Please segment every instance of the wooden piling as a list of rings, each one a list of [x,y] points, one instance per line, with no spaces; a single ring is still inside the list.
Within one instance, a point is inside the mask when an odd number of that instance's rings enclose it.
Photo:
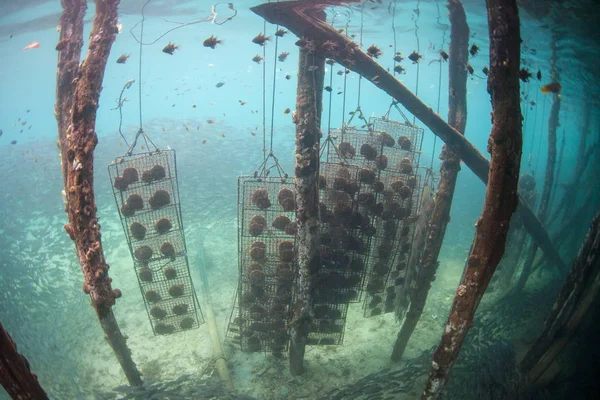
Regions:
[[[0,322],[0,383],[4,388],[9,396],[14,399],[27,400],[43,400],[48,399],[47,395],[39,383],[36,375],[31,372],[29,363],[25,357],[18,353],[16,344]]]
[[[56,117],[58,122],[59,142],[67,203],[68,224],[63,227],[75,244],[78,258],[84,277],[83,290],[90,298],[105,334],[105,338],[113,350],[130,384],[138,386],[142,384],[142,380],[112,311],[115,299],[121,296],[120,289],[113,290],[108,272],[109,267],[104,257],[94,193],[94,150],[98,141],[95,129],[96,114],[106,65],[112,44],[118,32],[117,23],[119,0],[95,0],[96,8],[87,56],[79,67],[79,61],[83,40],[82,35],[83,21],[86,5],[84,0],[62,0],[64,10],[61,19],[61,38],[57,48],[59,52],[57,79],[57,92]]]
[[[440,169],[440,181],[438,185],[433,212],[429,225],[429,232],[419,266],[416,282],[416,286],[411,292],[411,303],[393,348],[391,359],[395,361],[400,361],[409,340],[423,312],[431,284],[435,278],[436,271],[439,264],[438,258],[442,245],[447,225],[450,220],[450,213],[457,177],[460,170],[460,156],[445,144],[439,158],[443,160]],[[451,34],[449,50],[449,92],[454,94],[449,99],[448,123],[464,136],[467,116],[467,104],[466,100],[467,86],[467,71],[464,67],[468,62],[468,50],[469,30],[464,9],[459,0],[449,0],[447,4],[451,29]]]
[[[297,376],[304,372],[303,362],[307,338],[312,318],[312,300],[313,280],[320,266],[320,246],[318,224],[318,210],[319,198],[318,187],[321,132],[320,128],[324,79],[325,59],[318,37],[308,36],[303,38],[299,48],[299,62],[296,107],[294,118],[296,126],[296,144],[294,169],[298,232],[296,244],[298,269],[291,327],[290,355],[290,370],[292,375]],[[316,18],[325,19],[325,13],[321,10],[310,10]]]
[[[486,0],[487,4],[490,45],[490,71],[488,77],[488,91],[491,95],[492,103],[492,129],[488,144],[488,150],[491,154],[491,159],[487,191],[482,214],[476,225],[476,234],[461,283],[458,287],[451,311],[439,345],[434,353],[432,366],[426,388],[421,400],[439,399],[447,383],[449,371],[455,362],[465,337],[473,322],[474,314],[483,295],[503,254],[511,217],[519,202],[517,192],[522,146],[522,136],[519,75],[520,65],[520,24],[516,0]]]

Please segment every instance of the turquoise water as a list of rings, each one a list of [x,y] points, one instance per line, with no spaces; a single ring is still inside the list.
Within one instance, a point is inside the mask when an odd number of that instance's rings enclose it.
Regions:
[[[290,175],[293,171],[294,133],[292,115],[283,113],[286,108],[295,109],[297,38],[290,33],[278,41],[279,50],[291,53],[273,75],[274,42],[266,44],[266,111],[263,109],[263,66],[251,61],[264,50],[250,41],[257,33],[265,31],[263,21],[248,9],[258,2],[234,2],[238,15],[228,23],[219,26],[208,22],[186,26],[143,48],[143,58],[130,31],[139,20],[142,1],[122,1],[119,20],[123,28],[113,45],[103,84],[96,128],[100,140],[95,153],[96,200],[113,285],[125,293],[114,309],[121,328],[128,337],[134,359],[148,381],[175,379],[182,373],[199,375],[212,356],[206,326],[170,338],[153,337],[115,204],[107,171],[110,161],[124,153],[127,146],[118,134],[117,98],[127,80],[135,79],[133,86],[124,92],[123,133],[130,142],[138,129],[141,111],[143,128],[159,147],[176,149],[182,211],[195,286],[199,292],[198,249],[203,242],[217,322],[223,336],[229,316],[237,280],[237,176],[252,174],[263,160],[263,129],[267,132],[267,147],[272,117],[273,151]],[[61,8],[57,1],[26,2],[22,5],[0,5],[0,51],[6,56],[0,67],[0,319],[52,398],[94,398],[93,390],[105,391],[127,383],[102,336],[102,332],[81,286],[82,277],[71,242],[61,226],[66,222],[61,198],[62,181],[54,116],[57,28]],[[406,56],[417,49],[424,55],[419,67],[404,61],[407,73],[399,79],[440,115],[447,116],[447,64],[429,63],[437,57],[440,48],[448,49],[449,29],[444,1],[401,2],[396,5],[397,49]],[[408,355],[436,344],[480,214],[486,187],[463,164],[441,257],[440,278],[427,313],[428,323],[440,330],[423,340],[412,340]],[[308,364],[321,372],[321,391],[346,383],[386,366],[393,336],[400,326],[388,315],[361,328],[361,310],[349,314],[346,342],[339,350],[315,350]],[[545,79],[522,85],[523,93],[538,104],[524,108],[523,171],[534,175],[541,189],[546,164],[546,132],[551,99],[538,89],[549,81],[549,29],[523,12],[524,60],[535,73],[540,68]],[[490,127],[490,103],[482,68],[488,64],[487,21],[483,2],[466,2],[472,42],[482,49],[471,61],[476,76],[468,79],[468,113],[466,136],[485,156]],[[345,88],[344,77],[335,73],[343,68],[335,64],[330,108],[329,93],[324,93],[323,132],[331,115],[331,128],[339,128],[358,104],[367,116],[382,116],[389,107],[391,99],[369,82],[349,73]],[[144,41],[151,41],[178,24],[173,22],[193,22],[210,15],[211,4],[204,1],[151,1],[146,9]],[[232,366],[238,388],[258,398],[288,398],[287,386],[303,394],[302,384],[286,386],[286,391],[265,386],[255,375],[272,360],[231,350]],[[386,2],[369,2],[364,12],[362,44],[379,44],[383,66],[393,67],[392,19]],[[581,82],[587,80],[584,71],[570,76],[564,71],[560,137],[578,137],[582,105]],[[360,10],[328,10],[329,21],[338,29],[349,23],[348,33],[360,35]],[[441,142],[426,127],[420,163],[437,171]],[[577,140],[566,140],[562,171],[566,181],[571,174],[577,153]],[[344,360],[353,371],[346,375],[326,366]],[[212,34],[223,41],[214,51],[201,43]],[[180,46],[172,57],[160,51],[170,41]],[[85,20],[87,38],[94,9],[91,3]],[[126,64],[116,64],[119,54],[131,54]],[[32,41],[41,47],[25,51],[21,49]],[[365,340],[374,350],[359,349]],[[275,27],[267,24],[267,34],[273,35]],[[402,120],[395,110],[389,117]],[[142,110],[137,95],[140,83]],[[142,78],[137,73],[141,61]]]

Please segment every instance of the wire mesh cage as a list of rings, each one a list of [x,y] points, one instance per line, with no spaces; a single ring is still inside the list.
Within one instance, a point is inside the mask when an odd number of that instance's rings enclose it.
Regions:
[[[257,352],[262,351],[280,353],[287,350],[289,338],[288,328],[290,321],[293,283],[297,272],[296,255],[296,240],[297,226],[295,220],[296,207],[293,182],[279,177],[248,177],[243,176],[238,178],[238,216],[239,276],[237,304],[238,310],[236,323],[239,327],[241,350],[248,352]]]
[[[177,182],[176,159],[174,150],[159,151],[130,155],[116,159],[108,168],[115,200],[131,254],[133,259],[137,278],[154,334],[163,335],[196,328],[204,321],[193,285],[190,273],[180,207],[180,202]]]
[[[371,186],[374,200],[372,224],[375,229],[371,244],[364,303],[365,316],[371,316],[394,311],[398,287],[404,287],[404,269],[409,256],[414,223],[420,194],[419,186],[420,180],[417,173],[423,130],[414,126],[382,118],[370,118],[371,131],[362,131],[348,126],[335,132],[334,145],[328,148],[328,162],[345,162],[359,167],[360,181]]]

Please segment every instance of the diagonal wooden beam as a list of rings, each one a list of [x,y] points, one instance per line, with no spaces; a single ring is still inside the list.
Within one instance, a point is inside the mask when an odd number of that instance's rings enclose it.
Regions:
[[[251,10],[271,23],[284,26],[299,37],[317,37],[324,42],[333,45],[334,49],[327,54],[343,66],[363,76],[396,100],[448,145],[475,174],[487,185],[490,162],[462,135],[445,121],[383,67],[360,49],[358,45],[323,21],[317,19],[308,11],[332,5],[341,5],[339,1],[330,0],[325,2],[317,2],[293,1],[277,3],[267,3],[251,8]],[[519,196],[519,213],[527,230],[538,245],[560,269],[566,270],[566,266],[542,225],[526,202]]]

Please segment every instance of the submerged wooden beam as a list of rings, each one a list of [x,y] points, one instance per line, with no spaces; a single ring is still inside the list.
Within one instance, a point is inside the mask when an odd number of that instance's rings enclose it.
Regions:
[[[488,185],[482,214],[476,225],[476,234],[463,276],[458,288],[441,341],[434,353],[432,366],[426,388],[421,400],[440,399],[448,380],[448,375],[458,356],[465,337],[473,322],[474,314],[504,252],[506,239],[512,215],[516,210],[518,203],[517,189],[522,149],[522,135],[519,74],[520,66],[520,24],[516,0],[486,0],[487,5],[490,46],[490,68],[487,88],[492,100],[492,129],[488,143],[488,150],[491,154]]]
[[[0,383],[10,397],[14,399],[29,400],[43,400],[48,399],[47,395],[39,383],[37,377],[30,369],[29,363],[25,357],[18,353],[16,344],[0,322]]]
[[[83,290],[90,298],[105,334],[105,338],[113,350],[130,384],[141,385],[142,380],[111,309],[116,299],[122,295],[119,289],[113,290],[108,272],[109,267],[104,257],[94,192],[94,150],[98,141],[95,129],[96,114],[105,68],[112,44],[118,32],[117,23],[119,0],[97,0],[88,53],[81,66],[77,68],[81,51],[83,18],[86,6],[84,0],[63,0],[64,13],[61,17],[61,40],[56,48],[60,51],[57,75],[57,102],[56,109],[67,205],[69,223],[64,226],[71,239],[75,242],[77,256],[84,276]]]
[[[563,287],[550,314],[545,323],[545,327],[525,356],[521,363],[521,367],[529,373],[531,382],[538,383],[558,355],[568,343],[570,338],[576,331],[587,312],[597,298],[600,287],[600,274],[598,268],[600,264],[600,209],[592,221],[585,241],[581,247]]]
[[[450,220],[450,212],[458,174],[460,170],[460,157],[450,147],[445,145],[440,155],[442,162],[440,169],[440,179],[437,190],[433,212],[429,225],[429,232],[419,266],[416,282],[416,288],[412,289],[410,306],[394,346],[391,358],[394,361],[400,361],[410,338],[421,316],[425,306],[429,290],[434,279],[439,263],[438,259],[444,238],[447,225]],[[451,126],[459,132],[464,135],[467,117],[467,71],[464,66],[468,63],[468,50],[469,30],[464,9],[459,0],[449,0],[447,4],[451,29],[449,52],[449,92],[454,94],[449,99],[448,121]]]
[[[294,171],[295,175],[295,195],[297,207],[297,217],[298,231],[296,243],[298,270],[295,291],[295,301],[293,309],[289,358],[291,375],[297,376],[304,372],[303,363],[306,343],[312,319],[312,293],[315,275],[320,267],[320,246],[318,222],[319,191],[318,187],[321,132],[320,128],[325,64],[325,55],[315,47],[318,42],[318,37],[308,37],[305,45],[300,47],[295,121],[296,127],[296,143]],[[321,10],[317,10],[313,13],[316,18],[325,19],[325,13]]]
[[[327,56],[332,58],[345,67],[359,74],[373,83],[401,104],[436,135],[441,138],[482,181],[487,185],[490,163],[467,139],[435,113],[390,73],[359,48],[357,44],[331,27],[326,23],[311,16],[307,11],[324,5],[315,5],[315,2],[292,1],[275,3],[265,3],[250,9],[271,23],[282,25],[298,36],[303,37],[317,37],[324,42],[329,50]],[[542,225],[528,205],[520,199],[519,213],[528,232],[543,251],[550,256],[550,260],[565,271],[566,266],[557,252]],[[329,0],[328,5],[341,3]]]

